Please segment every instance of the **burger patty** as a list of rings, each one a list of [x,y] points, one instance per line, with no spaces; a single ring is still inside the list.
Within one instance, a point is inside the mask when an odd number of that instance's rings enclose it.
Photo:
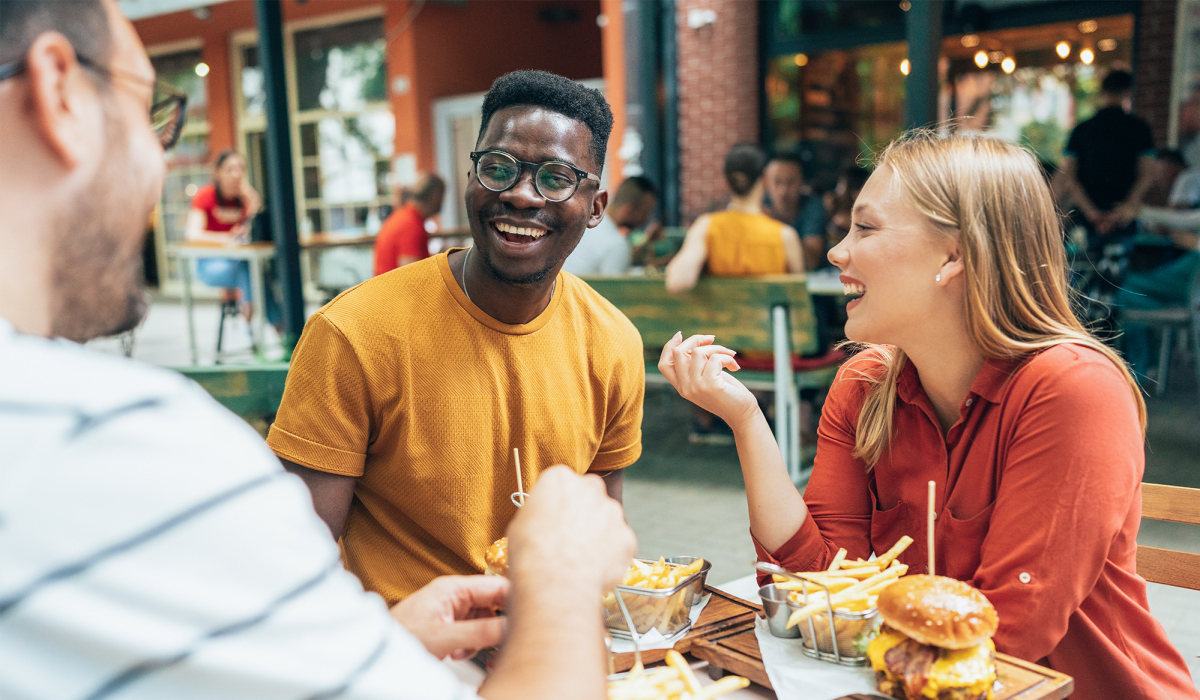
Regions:
[[[940,649],[908,639],[888,650],[884,656],[886,670],[877,671],[877,689],[896,698],[911,700],[925,700],[920,691],[927,685],[930,672],[941,653]],[[941,689],[935,700],[987,700],[989,692],[971,694],[967,687]]]

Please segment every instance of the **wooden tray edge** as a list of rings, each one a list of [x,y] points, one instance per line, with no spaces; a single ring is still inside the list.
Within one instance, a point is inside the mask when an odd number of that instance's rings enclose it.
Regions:
[[[761,659],[757,659],[733,650],[720,647],[715,643],[705,639],[697,639],[694,643],[690,652],[693,657],[707,662],[711,665],[731,674],[742,676],[759,685],[768,689],[772,688]]]

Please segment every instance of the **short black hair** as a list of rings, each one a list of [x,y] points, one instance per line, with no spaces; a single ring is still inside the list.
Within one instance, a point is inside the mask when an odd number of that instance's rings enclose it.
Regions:
[[[749,193],[755,184],[761,177],[767,163],[766,153],[757,145],[751,142],[738,142],[727,153],[724,164],[724,172],[727,182],[735,195],[743,196]]]
[[[477,145],[488,128],[491,117],[498,111],[510,107],[526,105],[543,107],[552,110],[587,126],[591,134],[590,155],[603,172],[606,149],[613,122],[611,110],[601,91],[587,88],[565,77],[543,71],[525,70],[507,73],[496,80],[485,96],[482,111],[482,120]]]
[[[803,176],[804,168],[803,161],[800,155],[792,151],[775,152],[770,158],[770,162],[777,162],[795,164],[800,170]]]
[[[107,65],[111,56],[112,40],[106,9],[99,0],[0,0],[0,64],[23,58],[37,37],[48,31],[58,31],[73,45],[77,55],[83,56],[100,65]]]
[[[648,178],[641,176],[629,176],[618,187],[609,204],[610,207],[614,207],[636,203],[647,195],[657,196],[657,191],[654,185]]]
[[[1173,149],[1159,149],[1156,153],[1156,159],[1175,164],[1186,168],[1187,164],[1180,150]]]
[[[1117,95],[1131,91],[1133,87],[1133,75],[1127,71],[1119,70],[1111,70],[1101,83],[1101,91],[1108,94]]]

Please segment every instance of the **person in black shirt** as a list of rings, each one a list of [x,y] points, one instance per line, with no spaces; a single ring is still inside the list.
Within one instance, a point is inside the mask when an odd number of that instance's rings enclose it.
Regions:
[[[1089,255],[1100,252],[1108,243],[1125,241],[1137,230],[1135,220],[1144,195],[1153,183],[1154,163],[1154,145],[1150,126],[1143,120],[1127,112],[1126,107],[1131,97],[1133,84],[1132,76],[1127,71],[1113,70],[1102,81],[1099,110],[1092,118],[1076,126],[1069,138],[1061,165],[1067,193],[1083,217],[1089,238]]]

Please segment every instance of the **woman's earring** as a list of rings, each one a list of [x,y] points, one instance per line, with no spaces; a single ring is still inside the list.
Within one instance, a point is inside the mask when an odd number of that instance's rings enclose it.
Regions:
[[[941,275],[939,274],[937,274],[934,281],[940,283],[941,279]]]

